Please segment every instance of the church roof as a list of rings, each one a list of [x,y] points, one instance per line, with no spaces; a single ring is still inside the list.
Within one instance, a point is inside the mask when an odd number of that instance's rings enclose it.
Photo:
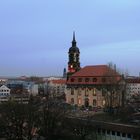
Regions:
[[[87,77],[102,76],[117,76],[120,74],[118,73],[114,70],[109,67],[110,66],[104,65],[94,65],[92,66],[85,66],[85,67],[81,69],[77,72],[72,75],[74,77],[80,77],[78,76],[83,77]]]
[[[106,65],[95,65],[93,66],[86,66],[78,71],[78,72],[75,73],[68,79],[67,84],[74,85],[100,85],[104,84],[102,85],[109,84],[114,84],[118,83],[121,79],[121,75],[118,73],[113,69]]]
[[[72,46],[69,50],[69,52],[78,52],[79,54],[79,48],[75,46]]]

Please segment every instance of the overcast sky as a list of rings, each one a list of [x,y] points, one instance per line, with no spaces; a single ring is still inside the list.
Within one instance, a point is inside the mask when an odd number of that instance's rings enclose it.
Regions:
[[[39,76],[62,75],[64,67],[67,67],[68,57],[68,50],[71,45],[73,31],[77,32],[76,33],[77,46],[79,47],[81,53],[80,58],[81,66],[102,64],[106,64],[109,62],[114,62],[121,71],[128,71],[130,75],[138,75],[140,71],[140,4],[140,0],[0,0],[0,71],[0,76],[18,76],[25,75],[29,76],[34,75]]]

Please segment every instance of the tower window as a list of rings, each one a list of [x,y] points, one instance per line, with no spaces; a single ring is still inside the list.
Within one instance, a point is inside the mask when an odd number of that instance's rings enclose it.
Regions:
[[[70,68],[73,68],[73,65],[70,65]]]

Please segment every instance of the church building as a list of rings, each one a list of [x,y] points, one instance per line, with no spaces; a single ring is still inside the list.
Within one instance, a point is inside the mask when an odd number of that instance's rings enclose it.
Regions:
[[[107,106],[110,107],[114,107],[121,106],[122,104],[122,95],[121,84],[122,77],[116,70],[112,68],[107,65],[96,65],[86,66],[82,68],[80,66],[80,61],[79,56],[80,58],[80,53],[79,49],[76,44],[75,33],[73,33],[73,36],[72,45],[69,49],[68,56],[69,56],[68,65],[67,80],[66,85],[67,83],[66,96],[66,102],[73,105],[89,107],[89,106],[96,107],[103,107]]]

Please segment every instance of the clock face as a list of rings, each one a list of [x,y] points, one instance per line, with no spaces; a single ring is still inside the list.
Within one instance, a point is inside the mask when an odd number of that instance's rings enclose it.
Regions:
[[[69,72],[75,72],[73,65],[71,65],[73,64],[69,65]]]

